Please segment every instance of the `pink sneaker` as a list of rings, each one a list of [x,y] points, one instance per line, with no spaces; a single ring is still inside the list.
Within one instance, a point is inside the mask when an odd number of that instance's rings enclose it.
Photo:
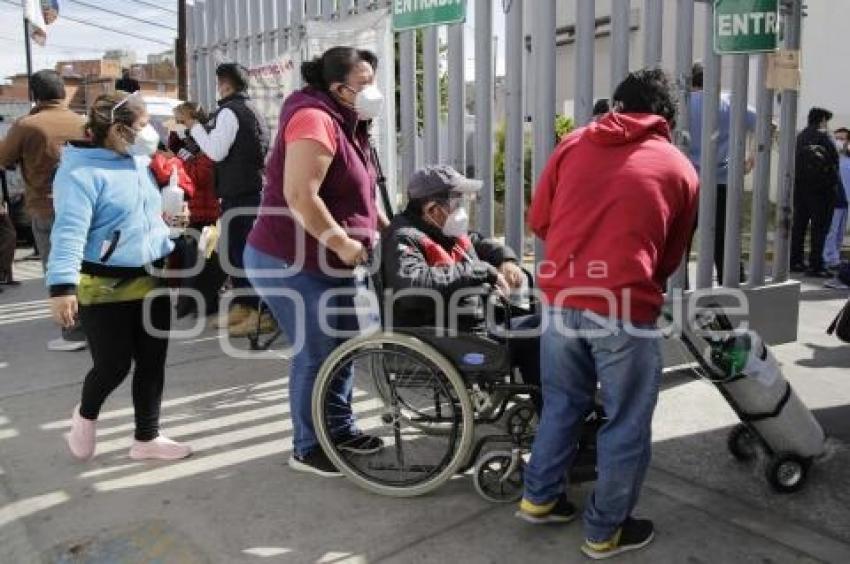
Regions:
[[[96,445],[96,421],[85,419],[79,413],[79,404],[73,411],[72,416],[71,431],[65,435],[69,448],[73,456],[82,461],[90,460],[94,456]]]
[[[130,458],[134,460],[144,460],[148,459],[165,460],[177,460],[185,458],[191,455],[192,451],[188,445],[176,442],[164,436],[160,436],[148,442],[135,441],[130,450]]]

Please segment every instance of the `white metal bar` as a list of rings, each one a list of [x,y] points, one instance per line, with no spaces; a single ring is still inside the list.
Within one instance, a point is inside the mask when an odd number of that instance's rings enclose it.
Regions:
[[[290,4],[289,0],[277,0],[277,13],[278,53],[282,54],[289,49],[292,35],[290,27]]]
[[[224,28],[225,54],[226,59],[231,60],[237,60],[238,56],[238,17],[237,0],[224,0]]]
[[[697,289],[711,288],[713,283],[714,246],[716,225],[715,218],[717,203],[717,129],[719,109],[720,81],[720,57],[714,54],[713,45],[713,3],[706,3],[705,28],[704,86],[702,94],[702,127],[701,144],[699,218],[698,222],[699,242],[697,274]]]
[[[662,66],[662,41],[663,19],[663,0],[645,0],[644,13],[644,66],[653,68]]]
[[[251,43],[251,54],[250,65],[245,66],[255,66],[263,63],[263,23],[262,25],[263,15],[262,10],[263,4],[262,0],[246,0],[250,3],[251,17],[251,26],[249,34],[249,39]]]
[[[466,82],[464,74],[465,67],[464,24],[459,24],[448,27],[448,152],[449,164],[461,173],[465,173],[465,144]]]
[[[556,87],[554,74],[556,43],[556,10],[554,1],[544,1],[540,7],[534,11],[532,59],[536,64],[534,73],[536,101],[534,111],[534,157],[533,164],[535,180],[539,179],[552,152],[555,142],[555,131],[554,127]],[[544,248],[542,241],[537,240],[535,252],[538,261],[543,259]]]
[[[400,101],[401,135],[399,151],[401,155],[402,185],[410,179],[417,167],[416,147],[417,143],[417,115],[416,106],[417,102],[416,73],[416,31],[404,31],[399,34]]]
[[[685,155],[689,154],[691,143],[691,136],[690,113],[689,109],[692,77],[693,54],[694,16],[694,0],[678,0],[677,8],[676,39],[676,63],[675,80],[679,105],[676,126],[676,143]],[[686,255],[683,259],[681,266],[671,278],[669,285],[670,289],[685,287],[688,276],[688,266],[690,257]]]
[[[476,178],[484,182],[480,198],[480,204],[478,209],[477,228],[484,236],[492,236],[494,230],[493,147],[493,123],[492,114],[494,79],[493,58],[493,0],[476,0],[475,9],[475,99],[476,150],[475,159]]]
[[[724,244],[723,286],[730,288],[740,287],[741,277],[741,205],[744,183],[747,134],[747,99],[749,76],[749,55],[735,55],[733,59],[733,78],[731,108],[731,122],[727,192]]]
[[[263,39],[265,47],[264,58],[265,62],[269,62],[273,60],[280,49],[278,44],[284,32],[283,28],[277,28],[277,24],[276,9],[284,9],[274,0],[263,0]]]
[[[584,126],[592,119],[594,75],[594,52],[596,32],[595,5],[595,0],[581,0],[576,3],[576,53],[575,74],[574,117],[577,126]]]
[[[432,26],[423,31],[423,99],[424,125],[425,157],[426,164],[437,164],[439,160],[439,93],[438,36],[437,27]]]
[[[611,92],[612,93],[629,72],[630,16],[630,0],[616,0],[611,4],[612,34]]]
[[[798,109],[798,92],[794,90],[783,90],[781,99],[780,126],[779,175],[778,214],[775,238],[775,249],[773,277],[774,282],[785,282],[789,277],[790,243],[793,206],[792,202],[795,172],[795,150],[796,124]],[[785,19],[785,49],[796,51],[800,49],[801,41],[802,0],[792,0],[790,12]]]
[[[252,56],[252,51],[253,43],[251,40],[251,6],[249,0],[242,0],[238,2],[239,10],[239,32],[238,36],[239,48],[237,56],[237,61],[245,65],[250,65]]]
[[[525,37],[523,29],[524,0],[512,0],[506,15],[506,122],[505,161],[506,243],[521,257],[524,253],[524,215],[525,201],[524,146],[523,67]]]
[[[774,91],[766,86],[768,64],[768,56],[763,54],[758,56],[757,101],[756,148],[753,188],[752,221],[751,231],[752,235],[748,283],[752,287],[764,286],[767,248],[767,219],[769,210],[770,190],[770,175],[773,135],[773,101]]]

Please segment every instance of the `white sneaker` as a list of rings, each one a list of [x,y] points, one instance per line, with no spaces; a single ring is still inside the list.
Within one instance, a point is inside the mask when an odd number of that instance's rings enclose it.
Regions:
[[[48,342],[47,345],[48,350],[53,351],[71,352],[83,350],[87,347],[87,343],[85,340],[77,341],[67,340],[63,337],[59,337]]]

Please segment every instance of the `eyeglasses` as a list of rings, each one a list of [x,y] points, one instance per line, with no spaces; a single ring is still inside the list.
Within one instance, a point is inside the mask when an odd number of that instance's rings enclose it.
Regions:
[[[110,112],[110,124],[115,123],[115,114],[117,110],[128,102],[132,97],[140,98],[140,90],[130,94],[112,108]]]

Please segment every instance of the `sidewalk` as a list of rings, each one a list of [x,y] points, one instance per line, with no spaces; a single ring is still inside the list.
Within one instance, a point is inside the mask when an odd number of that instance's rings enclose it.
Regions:
[[[99,427],[98,457],[88,465],[71,463],[61,439],[89,361],[87,353],[48,353],[43,346],[55,331],[47,318],[5,324],[0,316],[0,563],[10,562],[161,562],[403,563],[587,562],[578,550],[582,537],[580,524],[537,528],[516,521],[513,506],[487,504],[475,494],[469,476],[458,477],[433,495],[411,499],[390,499],[368,494],[342,479],[324,480],[293,473],[284,465],[290,449],[290,426],[286,414],[285,359],[238,360],[225,357],[214,334],[172,343],[163,413],[165,433],[194,444],[196,456],[174,464],[140,464],[127,458],[132,424],[128,385],[124,385],[105,406]],[[656,520],[658,540],[645,551],[622,558],[618,562],[772,562],[850,562],[850,428],[850,350],[822,334],[844,294],[806,286],[799,343],[775,349],[792,383],[833,434],[833,457],[814,468],[808,488],[790,497],[773,494],[756,470],[733,462],[725,449],[725,436],[735,418],[711,386],[677,375],[666,378],[654,425],[656,453],[638,513]],[[44,300],[40,282],[34,281],[0,296],[0,306]],[[587,487],[575,491],[574,499],[582,504]]]

